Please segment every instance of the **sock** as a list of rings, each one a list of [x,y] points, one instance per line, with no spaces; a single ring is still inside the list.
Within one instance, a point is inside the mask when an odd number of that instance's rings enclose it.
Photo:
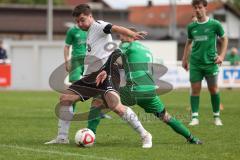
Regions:
[[[87,128],[91,129],[96,135],[97,126],[99,125],[101,117],[100,118],[101,110],[102,109],[92,106],[90,109],[89,115],[88,118],[88,124]]]
[[[135,114],[131,108],[127,107],[126,106],[126,110],[122,117],[123,120],[128,122],[128,124],[130,124],[135,131],[136,129],[136,133],[137,131],[143,138],[144,134],[145,136],[147,132],[144,128],[141,123],[138,119],[137,115]]]
[[[212,95],[211,94],[211,99],[212,107],[214,118],[221,116],[220,115],[220,97],[219,93],[217,93]]]
[[[171,117],[169,121],[167,123],[175,132],[181,135],[187,139],[191,136],[191,134],[188,128],[186,127],[185,126],[182,122],[173,117]]]
[[[199,103],[199,96],[190,96],[191,109],[192,113],[192,118],[198,118]]]
[[[70,121],[67,121],[59,119],[58,122],[58,138],[63,139],[67,139],[68,137],[69,130],[70,126]]]
[[[68,137],[69,130],[70,126],[70,123],[71,121],[59,119],[58,122],[58,138],[63,139],[67,139]],[[73,116],[73,107],[71,106],[66,106],[66,110],[67,108],[69,113],[70,112]]]
[[[73,103],[72,108],[73,108],[73,112],[77,111],[76,110],[76,103]]]

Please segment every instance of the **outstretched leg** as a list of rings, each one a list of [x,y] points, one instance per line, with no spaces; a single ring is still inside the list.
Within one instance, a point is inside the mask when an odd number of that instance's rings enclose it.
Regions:
[[[151,148],[152,146],[152,137],[150,133],[146,131],[144,127],[142,125],[137,116],[132,109],[126,106],[125,106],[121,103],[119,95],[116,92],[112,91],[108,91],[104,96],[106,103],[110,109],[114,111],[117,114],[125,121],[138,133],[139,133],[142,138],[143,142],[142,148]]]

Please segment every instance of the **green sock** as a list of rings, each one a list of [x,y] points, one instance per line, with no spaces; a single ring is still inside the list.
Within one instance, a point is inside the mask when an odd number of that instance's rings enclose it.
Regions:
[[[220,95],[221,94],[217,93],[213,95],[211,95],[212,111],[213,109],[214,118],[219,117],[220,113]]]
[[[185,126],[182,122],[173,117],[171,117],[168,123],[167,121],[167,124],[177,133],[181,135],[187,139],[191,136],[191,134],[188,128],[186,127]]]
[[[92,107],[91,106],[88,118],[88,124],[87,128],[91,129],[96,135],[96,130],[98,125],[99,125],[101,117],[100,116],[101,110],[100,108]]]
[[[74,103],[72,104],[73,108],[73,112],[77,111],[76,110],[76,103]]]
[[[192,113],[192,118],[198,118],[199,103],[199,98],[200,100],[199,96],[190,96],[191,109]]]

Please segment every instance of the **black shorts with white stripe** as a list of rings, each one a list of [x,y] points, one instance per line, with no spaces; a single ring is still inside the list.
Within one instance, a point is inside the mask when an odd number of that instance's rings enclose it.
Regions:
[[[96,79],[97,75],[103,70],[100,70],[96,72],[94,72],[73,83],[68,89],[69,90],[74,92],[80,96],[82,101],[88,100],[89,98],[94,97],[98,95],[102,95],[103,96],[109,91],[114,91],[118,93],[120,81],[120,76],[118,68],[118,66],[114,64],[111,70],[111,75],[108,75],[106,79],[105,79],[103,83],[99,84],[99,86],[96,86]]]

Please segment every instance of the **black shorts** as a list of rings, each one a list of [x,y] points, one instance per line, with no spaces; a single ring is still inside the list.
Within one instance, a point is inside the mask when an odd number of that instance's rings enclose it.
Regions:
[[[80,96],[82,101],[88,100],[89,98],[94,97],[98,95],[102,95],[103,96],[109,91],[114,91],[118,93],[120,81],[120,75],[119,70],[117,65],[113,65],[111,72],[111,75],[108,75],[105,81],[97,86],[96,85],[96,79],[97,75],[103,70],[100,70],[96,72],[94,72],[89,75],[88,75],[73,83],[68,89],[69,90],[74,92]]]

